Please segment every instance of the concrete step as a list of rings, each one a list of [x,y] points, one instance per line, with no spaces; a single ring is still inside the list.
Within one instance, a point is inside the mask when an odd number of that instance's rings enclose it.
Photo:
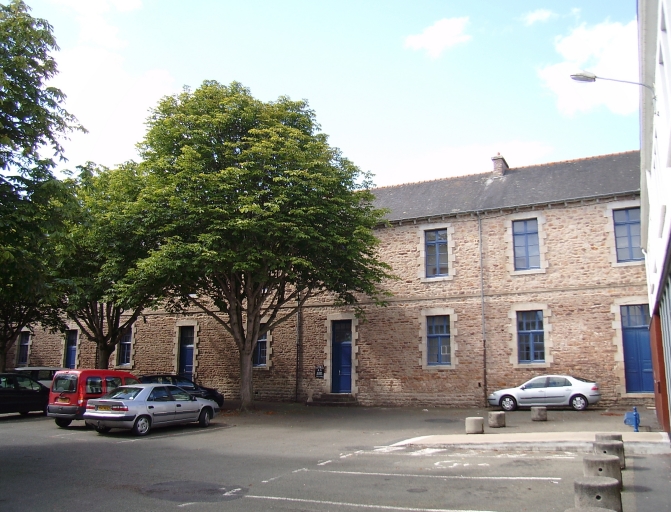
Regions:
[[[350,394],[330,393],[326,393],[313,398],[312,402],[306,402],[306,405],[313,406],[354,406],[358,405],[356,398]]]

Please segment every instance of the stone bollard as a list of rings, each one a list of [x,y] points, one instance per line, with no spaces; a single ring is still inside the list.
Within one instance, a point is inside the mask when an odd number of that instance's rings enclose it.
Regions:
[[[593,446],[594,448],[593,450],[594,454],[611,455],[617,455],[620,461],[620,466],[622,470],[626,468],[624,448],[623,442],[619,441],[609,441],[597,442],[595,441]]]
[[[583,508],[573,508],[565,510],[565,512],[615,512],[614,510],[595,507],[585,507]]]
[[[466,434],[484,434],[484,417],[466,417],[465,424]]]
[[[620,492],[619,483],[616,479],[607,477],[582,477],[576,479],[574,483],[574,491],[575,507],[581,510],[587,507],[592,507],[610,509],[616,512],[622,512],[621,494]]]
[[[506,426],[505,419],[505,411],[493,411],[488,413],[488,426],[492,428],[500,428]]]
[[[614,478],[619,481],[620,490],[622,487],[622,475],[620,465],[620,461],[618,457],[614,455],[591,454],[583,457],[583,476],[606,477]]]
[[[622,442],[623,441],[622,436],[622,434],[612,433],[596,433],[595,436],[595,441],[598,442],[618,441]]]
[[[547,409],[548,408],[539,406],[537,407],[531,407],[531,420],[534,421],[547,421]]]

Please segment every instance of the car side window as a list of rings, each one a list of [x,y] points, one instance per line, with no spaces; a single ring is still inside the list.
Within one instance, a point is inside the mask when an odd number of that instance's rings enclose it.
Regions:
[[[169,389],[171,394],[176,401],[190,401],[190,395],[185,391],[175,386],[170,386]]]
[[[191,390],[195,390],[196,388],[194,384],[190,381],[186,379],[182,378],[176,378],[176,385],[184,389]]]
[[[105,379],[106,384],[106,388],[108,392],[121,386],[122,382],[121,378],[118,377],[108,376]]]
[[[8,376],[3,376],[1,377],[0,378],[0,389],[14,389],[14,382],[12,378]]]
[[[149,397],[149,401],[172,401],[172,397],[170,395],[168,391],[165,387],[155,387],[152,391]]]
[[[547,387],[546,386],[547,377],[541,377],[532,380],[528,382],[525,386],[526,389],[535,389]]]
[[[102,377],[88,377],[86,381],[86,393],[91,394],[102,394]]]
[[[40,388],[39,384],[31,379],[24,376],[17,376],[16,379],[19,389],[32,390],[39,390]]]
[[[550,377],[548,380],[548,387],[566,387],[571,385],[569,381],[565,378],[561,377]]]

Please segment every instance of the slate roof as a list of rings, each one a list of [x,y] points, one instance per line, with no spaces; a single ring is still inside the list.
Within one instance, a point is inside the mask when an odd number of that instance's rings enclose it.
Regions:
[[[375,207],[388,209],[387,220],[396,221],[529,206],[601,197],[636,194],[640,192],[640,168],[639,151],[626,152],[568,161],[508,169],[503,176],[497,176],[493,172],[378,188],[371,190],[376,197]]]

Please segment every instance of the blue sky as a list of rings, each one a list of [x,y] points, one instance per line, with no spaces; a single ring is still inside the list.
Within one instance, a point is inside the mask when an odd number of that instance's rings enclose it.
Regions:
[[[525,1],[521,0],[436,1],[348,0],[26,0],[34,16],[49,19],[61,50],[55,55],[61,71],[55,82],[68,96],[67,107],[90,131],[64,143],[71,168],[88,160],[111,167],[137,157],[135,146],[143,137],[148,110],[164,95],[179,92],[185,84],[196,89],[203,80],[239,81],[265,102],[282,95],[308,100],[330,142],[361,168],[372,172],[379,186],[491,171],[491,157],[500,152],[513,167],[638,149],[638,86],[601,81],[591,84],[575,83],[568,75],[583,68],[602,76],[637,81],[636,0]]]

